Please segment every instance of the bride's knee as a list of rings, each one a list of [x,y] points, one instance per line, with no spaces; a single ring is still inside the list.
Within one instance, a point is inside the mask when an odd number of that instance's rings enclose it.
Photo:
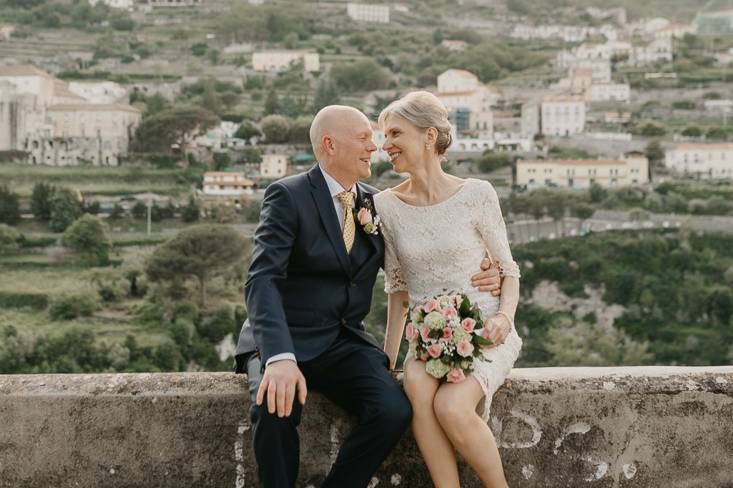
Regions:
[[[425,372],[425,363],[417,360],[410,360],[405,366],[405,370],[403,384],[405,391],[407,395],[413,403],[418,402],[432,402],[437,386],[437,380]]]
[[[433,407],[436,417],[441,425],[445,429],[450,429],[453,427],[458,427],[470,421],[472,416],[475,412],[466,400],[459,395],[454,394],[454,391],[447,389],[439,389],[434,398],[433,403]]]

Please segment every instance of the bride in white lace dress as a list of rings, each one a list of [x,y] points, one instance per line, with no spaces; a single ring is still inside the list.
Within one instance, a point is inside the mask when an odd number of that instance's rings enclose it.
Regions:
[[[409,352],[405,364],[404,387],[413,407],[412,429],[436,488],[458,488],[460,484],[454,449],[458,451],[475,470],[486,487],[507,487],[494,436],[487,424],[492,395],[503,383],[518,356],[522,341],[514,328],[513,319],[519,296],[519,269],[512,258],[497,195],[490,183],[475,179],[461,179],[445,173],[440,166],[441,156],[451,143],[450,126],[446,110],[438,99],[428,92],[413,92],[388,106],[378,118],[386,137],[384,148],[397,172],[409,174],[409,178],[395,187],[377,194],[374,199],[376,211],[380,217],[385,244],[385,290],[389,295],[385,349],[394,368],[403,332],[408,301],[411,306],[448,291],[463,292],[480,305],[490,340],[496,345],[485,349],[483,359],[475,358],[473,372],[461,383],[441,383],[425,372],[425,364]],[[503,277],[500,298],[475,291],[471,284],[470,271],[487,250],[500,264]]]

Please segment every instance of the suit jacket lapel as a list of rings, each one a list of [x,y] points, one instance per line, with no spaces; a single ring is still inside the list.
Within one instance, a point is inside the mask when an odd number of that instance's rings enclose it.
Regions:
[[[346,250],[340,225],[329,189],[318,165],[316,165],[308,174],[312,187],[312,194],[318,210],[320,218],[326,230],[327,235],[332,244],[340,264],[346,273],[350,275],[350,262]]]
[[[361,184],[357,183],[357,196],[355,214],[359,211],[359,209],[365,206],[365,201],[368,201],[368,205],[373,217],[376,217],[376,212],[373,200],[373,194],[366,189]],[[384,245],[381,237],[378,232],[377,234],[367,234],[368,239],[376,252],[380,252],[381,247]],[[361,228],[360,231],[365,232],[362,226],[357,219],[357,226]]]

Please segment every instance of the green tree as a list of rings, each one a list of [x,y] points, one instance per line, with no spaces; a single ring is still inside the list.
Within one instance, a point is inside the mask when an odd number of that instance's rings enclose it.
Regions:
[[[259,129],[255,126],[253,122],[246,120],[241,123],[234,136],[236,138],[243,139],[249,142],[250,139],[254,137],[261,137],[262,135]]]
[[[63,188],[58,188],[50,203],[50,213],[49,226],[52,231],[57,232],[64,232],[82,213],[82,205],[77,196],[70,190]]]
[[[272,144],[284,143],[288,141],[289,137],[291,124],[289,119],[280,115],[268,115],[259,122],[265,137],[266,142]]]
[[[280,109],[280,104],[277,92],[272,88],[268,93],[265,101],[264,108],[264,115],[269,115],[278,113]]]
[[[337,88],[335,84],[329,80],[320,80],[316,89],[316,93],[313,102],[313,112],[315,113],[326,106],[340,103],[339,102],[339,97]]]
[[[97,217],[87,214],[85,214],[68,227],[64,233],[62,241],[65,246],[80,254],[85,262],[90,265],[99,266],[103,266],[109,264],[109,255],[112,245],[107,226]]]
[[[378,90],[387,88],[391,78],[388,72],[371,58],[369,58],[349,63],[335,63],[331,70],[331,77],[339,88],[346,92]]]
[[[591,202],[595,203],[599,203],[605,199],[608,195],[608,192],[603,187],[596,183],[592,183],[590,187],[588,192],[589,196]]]
[[[196,202],[193,197],[189,197],[188,204],[182,209],[181,214],[181,218],[184,222],[189,223],[194,222],[199,220],[200,215],[200,211],[198,206]]]
[[[294,120],[290,126],[289,137],[289,142],[299,144],[307,144],[310,140],[309,132],[312,121],[312,117],[306,116],[301,116]]]
[[[248,254],[249,242],[238,232],[229,226],[219,225],[199,225],[183,230],[174,238],[157,248],[146,264],[146,273],[151,281],[178,285],[192,279],[197,283],[199,292],[198,301],[200,307],[205,309],[207,298],[206,288],[212,279],[230,273],[232,269],[244,268],[244,260]]]
[[[511,156],[505,153],[495,153],[492,151],[488,150],[483,153],[481,158],[476,161],[476,168],[482,173],[488,173],[500,168],[512,165],[512,160]]]
[[[147,205],[143,202],[138,200],[132,208],[131,211],[131,215],[136,219],[141,219],[146,218],[147,214]]]
[[[655,164],[663,160],[665,155],[663,150],[658,140],[654,140],[648,143],[644,151],[646,156],[650,163]]]
[[[21,221],[21,216],[19,204],[19,196],[15,193],[11,191],[7,185],[2,185],[0,188],[0,223],[3,223],[13,225]]]
[[[213,169],[216,171],[223,171],[231,165],[231,158],[228,153],[213,153]]]
[[[681,133],[683,136],[692,137],[699,137],[702,135],[702,131],[699,127],[695,126],[689,126],[684,129]]]
[[[607,327],[580,322],[571,324],[569,320],[559,320],[548,329],[545,346],[551,355],[550,364],[554,366],[599,366],[644,365],[652,362],[653,356],[648,350],[648,344],[636,342],[621,331],[612,327]]]
[[[640,135],[647,137],[658,137],[666,135],[666,129],[662,126],[656,123],[652,122],[648,122],[640,128]]]
[[[37,220],[47,222],[50,220],[51,212],[51,200],[55,193],[55,187],[49,184],[43,182],[39,182],[34,184],[31,197],[31,210]]]
[[[219,120],[215,114],[204,108],[188,105],[181,105],[169,109],[165,109],[143,120],[136,131],[134,147],[137,152],[157,152],[172,153],[174,144],[180,149],[184,161],[188,160],[187,147],[194,136],[204,132],[217,124]]]
[[[21,238],[21,234],[15,229],[5,224],[0,224],[0,255],[7,255],[13,253],[18,249]]]

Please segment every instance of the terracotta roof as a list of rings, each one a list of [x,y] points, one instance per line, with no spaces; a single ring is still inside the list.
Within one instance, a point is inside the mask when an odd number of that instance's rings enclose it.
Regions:
[[[48,111],[121,111],[135,113],[142,113],[141,110],[129,105],[119,104],[102,104],[80,103],[74,103],[70,104],[58,104],[48,107]]]
[[[438,97],[462,96],[469,95],[476,93],[476,90],[470,90],[466,91],[462,91],[444,92],[437,92],[436,95]]]
[[[21,76],[37,76],[47,78],[52,78],[51,75],[31,65],[6,65],[4,66],[0,66],[0,76],[6,76],[10,77]]]

